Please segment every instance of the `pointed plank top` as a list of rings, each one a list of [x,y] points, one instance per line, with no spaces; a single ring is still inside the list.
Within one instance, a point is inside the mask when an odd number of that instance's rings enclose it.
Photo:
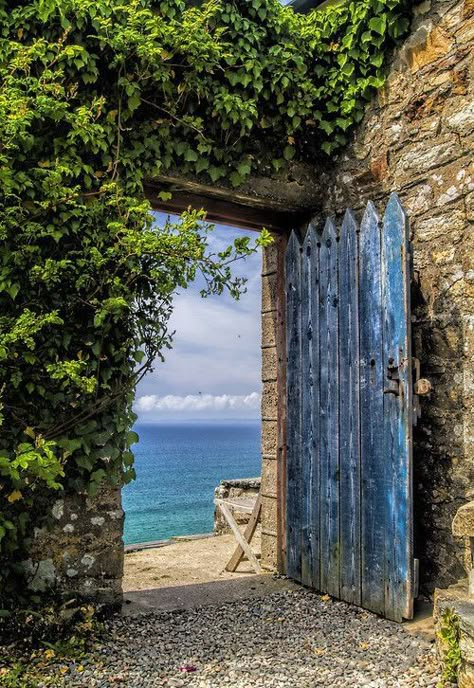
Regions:
[[[301,241],[299,237],[297,232],[293,229],[288,240],[287,250],[288,252],[293,251],[299,250],[301,247]]]
[[[351,240],[359,230],[359,226],[356,218],[354,213],[351,209],[347,209],[345,213],[341,229],[341,241],[345,241],[350,243]]]
[[[329,247],[333,241],[335,241],[337,237],[337,231],[336,226],[332,218],[327,218],[321,237],[321,242]]]
[[[298,233],[293,230],[290,235],[287,245],[286,249],[285,258],[286,270],[292,270],[295,265],[297,260],[297,256],[299,256],[302,249],[300,237],[299,238]]]
[[[400,218],[403,222],[407,223],[407,214],[404,208],[398,195],[394,191],[390,196],[389,200],[387,204],[384,217],[385,221],[390,218]]]
[[[369,201],[367,205],[362,219],[361,226],[361,232],[368,227],[374,224],[378,224],[380,221],[380,217],[374,204],[372,201]]]
[[[342,228],[350,229],[354,229],[356,232],[358,228],[358,224],[353,210],[348,208],[345,213],[343,221]]]
[[[320,239],[320,235],[317,230],[316,225],[312,223],[310,223],[307,230],[303,243],[303,254],[307,251],[311,252],[311,247],[316,247]]]

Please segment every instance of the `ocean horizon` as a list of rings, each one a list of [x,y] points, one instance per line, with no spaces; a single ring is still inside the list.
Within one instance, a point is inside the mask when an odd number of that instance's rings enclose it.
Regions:
[[[214,489],[221,480],[258,477],[261,472],[260,443],[261,420],[238,420],[192,421],[163,420],[156,422],[138,422],[134,428],[140,439],[134,447],[136,480],[123,489],[123,506],[125,513],[124,544],[137,544],[150,541],[163,540],[177,536],[212,533],[214,521]]]

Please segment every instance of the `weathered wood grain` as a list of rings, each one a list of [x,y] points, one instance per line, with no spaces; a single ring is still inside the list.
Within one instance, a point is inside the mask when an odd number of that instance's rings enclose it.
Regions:
[[[340,515],[341,597],[348,602],[361,605],[361,545],[360,492],[361,488],[360,475],[360,447],[359,362],[359,325],[358,224],[352,212],[347,210],[342,226],[339,247],[339,325],[340,343],[339,347],[340,431]]]
[[[382,321],[381,248],[380,221],[374,205],[369,202],[361,224],[359,264],[360,268],[360,289],[359,294],[360,316],[360,389],[361,429],[361,473],[362,483],[361,506],[362,594],[362,605],[370,610],[383,614],[385,610],[385,590],[384,581],[386,501],[383,430],[383,391],[384,387]]]
[[[286,499],[287,490],[286,485],[286,451],[287,443],[286,439],[287,425],[286,364],[286,298],[285,275],[285,260],[288,237],[284,234],[275,238],[277,245],[277,287],[276,302],[277,310],[276,315],[277,321],[275,334],[278,365],[277,370],[278,402],[278,432],[277,455],[277,491],[278,497],[277,504],[278,516],[277,539],[278,543],[277,566],[280,573],[286,574],[286,565],[287,561],[286,548],[287,522]]]
[[[302,519],[301,496],[302,456],[303,451],[302,430],[301,382],[302,376],[301,291],[301,246],[296,233],[292,232],[288,244],[285,264],[286,292],[287,360],[287,505],[287,573],[291,577],[301,581]]]
[[[301,297],[302,325],[302,409],[303,461],[301,481],[302,501],[302,583],[308,586],[319,587],[319,533],[316,525],[319,521],[319,464],[316,454],[319,414],[318,392],[319,358],[318,295],[318,238],[315,227],[309,226],[302,248],[302,293]],[[314,510],[318,512],[315,517]]]
[[[338,241],[335,224],[328,219],[321,235],[311,226],[302,245],[292,234],[286,256],[287,334],[287,491],[288,575],[308,585],[398,621],[413,614],[412,394],[410,331],[410,289],[408,221],[398,198],[393,194],[386,209],[382,233],[380,219],[372,202],[367,207],[359,230],[354,214],[347,210]]]
[[[339,470],[339,419],[338,406],[339,402],[338,347],[339,342],[338,321],[338,249],[336,230],[333,220],[327,219],[321,238],[319,269],[320,273],[319,289],[320,367],[320,451],[319,455],[320,469],[320,539],[321,543],[320,576],[321,589],[336,597],[340,595],[339,576],[340,547],[339,536],[340,475]]]
[[[385,614],[388,618],[398,621],[413,616],[413,601],[412,468],[412,401],[413,395],[411,361],[410,305],[409,240],[408,220],[397,195],[392,193],[384,215],[382,254],[383,356],[386,392],[384,398],[384,446],[386,495]]]

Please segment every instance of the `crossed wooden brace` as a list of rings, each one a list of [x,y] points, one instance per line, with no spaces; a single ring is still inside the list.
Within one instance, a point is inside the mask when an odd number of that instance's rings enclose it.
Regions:
[[[246,556],[250,562],[256,573],[261,573],[261,567],[252,549],[250,544],[254,535],[260,517],[261,509],[261,498],[259,493],[256,499],[242,499],[238,498],[232,499],[223,499],[217,498],[214,500],[216,505],[220,510],[231,529],[238,543],[238,544],[232,556],[226,565],[225,570],[233,573],[237,568],[241,560]],[[250,517],[244,532],[240,530],[233,515],[234,511],[249,513]]]

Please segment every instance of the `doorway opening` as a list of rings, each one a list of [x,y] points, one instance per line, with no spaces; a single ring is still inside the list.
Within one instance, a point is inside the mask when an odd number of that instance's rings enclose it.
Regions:
[[[247,558],[232,572],[224,570],[237,545],[235,537],[214,501],[215,497],[257,498],[261,484],[261,341],[262,259],[261,248],[233,265],[234,274],[245,279],[245,290],[237,301],[227,294],[202,298],[205,282],[198,276],[195,282],[176,296],[169,329],[175,333],[172,348],[138,387],[135,405],[137,420],[135,428],[140,440],[135,449],[136,480],[123,490],[125,560],[123,588],[126,600],[133,602],[138,597],[156,600],[152,606],[183,605],[183,586],[190,586],[189,594],[213,582],[227,585],[231,595],[235,592],[234,583],[256,573]],[[244,236],[254,243],[255,231],[217,224],[209,236],[209,250],[216,254]],[[156,213],[156,225],[178,221],[178,216]],[[261,555],[260,524],[251,544],[259,559]],[[245,512],[236,512],[235,519],[243,530],[250,516]]]

